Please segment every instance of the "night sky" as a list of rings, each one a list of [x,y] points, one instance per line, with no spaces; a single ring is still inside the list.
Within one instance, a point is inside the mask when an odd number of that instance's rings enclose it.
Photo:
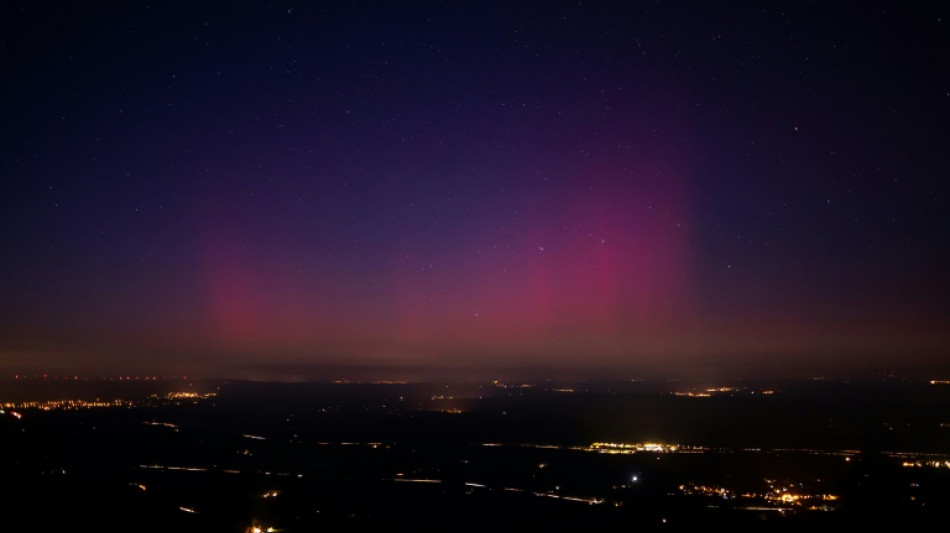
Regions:
[[[565,375],[798,375],[884,369],[931,371],[950,368],[950,30],[946,2],[373,2],[148,3],[125,1],[4,6],[0,15],[0,118],[0,373],[43,372],[88,375],[149,373],[287,379],[370,370],[378,375],[485,374],[501,369]]]

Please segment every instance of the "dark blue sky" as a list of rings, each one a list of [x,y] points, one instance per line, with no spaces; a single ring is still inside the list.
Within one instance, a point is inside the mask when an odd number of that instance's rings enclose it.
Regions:
[[[103,1],[79,7],[50,3],[2,8],[0,180],[0,370],[97,374],[147,372],[263,377],[314,374],[326,367],[481,372],[500,367],[585,373],[814,373],[874,368],[925,369],[950,367],[950,302],[947,203],[950,144],[950,42],[946,3],[838,3],[576,2],[242,3],[230,6]]]

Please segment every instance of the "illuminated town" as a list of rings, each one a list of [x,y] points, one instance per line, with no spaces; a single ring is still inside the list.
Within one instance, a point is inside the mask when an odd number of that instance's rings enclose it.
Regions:
[[[42,411],[65,410],[97,409],[112,408],[128,408],[169,404],[173,403],[180,404],[184,399],[194,403],[200,400],[204,400],[215,397],[216,393],[210,392],[203,393],[189,392],[172,392],[163,396],[153,395],[143,400],[134,400],[116,399],[102,400],[97,398],[93,400],[71,399],[13,402],[5,402],[0,405],[3,409],[14,410],[37,410]]]

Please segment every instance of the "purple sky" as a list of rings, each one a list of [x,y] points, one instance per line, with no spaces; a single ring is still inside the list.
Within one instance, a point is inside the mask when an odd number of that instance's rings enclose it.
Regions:
[[[104,2],[81,8],[51,5],[2,7],[0,55],[5,75],[0,146],[0,372],[137,373],[287,378],[366,368],[379,375],[436,372],[479,375],[502,369],[581,375],[797,375],[890,368],[938,372],[950,366],[950,248],[947,212],[950,141],[950,44],[946,6],[896,3],[808,5],[796,1],[711,8],[706,2],[358,3],[211,5]]]

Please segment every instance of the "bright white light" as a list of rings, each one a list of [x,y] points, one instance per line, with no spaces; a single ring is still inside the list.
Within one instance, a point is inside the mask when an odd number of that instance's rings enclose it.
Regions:
[[[635,482],[637,482],[639,478],[637,477],[639,476],[635,475],[632,477],[632,481]]]

